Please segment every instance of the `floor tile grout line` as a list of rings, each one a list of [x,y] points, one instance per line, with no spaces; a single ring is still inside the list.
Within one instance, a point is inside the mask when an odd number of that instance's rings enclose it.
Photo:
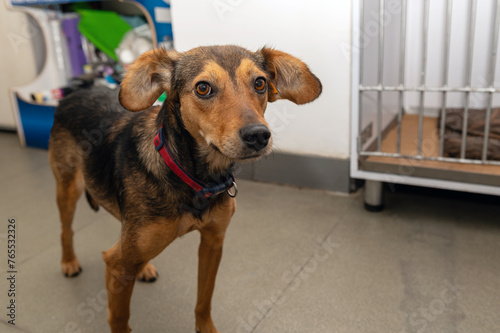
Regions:
[[[268,316],[270,312],[274,309],[275,305],[281,300],[286,292],[295,281],[302,272],[307,265],[312,259],[314,255],[314,250],[312,254],[308,259],[301,267],[299,271],[295,274],[292,280],[283,288],[282,292],[276,300],[268,310],[264,313],[262,317],[255,325],[249,333],[254,333],[255,331]],[[340,221],[334,225],[331,229],[322,240],[321,245],[323,245],[331,234],[336,230],[338,226],[342,223],[347,212],[342,216]]]

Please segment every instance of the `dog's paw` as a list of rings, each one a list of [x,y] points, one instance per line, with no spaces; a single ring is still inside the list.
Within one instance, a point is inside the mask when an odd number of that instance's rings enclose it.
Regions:
[[[71,261],[67,262],[62,262],[62,272],[64,276],[69,277],[75,277],[79,275],[82,271],[82,269],[78,259],[77,260],[76,258]]]
[[[213,330],[208,330],[207,333],[210,332],[216,333],[220,333],[219,331],[214,328],[213,329],[215,330],[211,331]],[[198,329],[196,329],[196,333],[205,333]]]
[[[148,262],[136,276],[137,280],[144,282],[152,282],[156,281],[159,275],[154,266],[154,265]]]
[[[215,327],[211,319],[204,321],[198,321],[196,324],[196,333],[220,333]]]

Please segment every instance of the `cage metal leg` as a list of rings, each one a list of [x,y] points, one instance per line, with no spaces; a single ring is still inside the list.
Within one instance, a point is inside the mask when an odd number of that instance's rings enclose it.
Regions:
[[[367,211],[374,212],[379,212],[384,209],[383,182],[370,180],[366,180],[364,194],[364,206]]]

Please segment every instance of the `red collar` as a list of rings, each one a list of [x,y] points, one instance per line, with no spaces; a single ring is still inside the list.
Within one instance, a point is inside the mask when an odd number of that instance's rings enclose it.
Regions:
[[[230,173],[226,180],[211,186],[197,179],[187,172],[178,162],[173,155],[168,144],[165,139],[164,130],[162,126],[155,135],[154,142],[155,148],[161,155],[168,167],[180,178],[196,192],[199,197],[208,198],[214,195],[227,191],[228,195],[232,197],[235,197],[237,193],[237,189],[234,176]],[[234,187],[233,194],[229,191]]]

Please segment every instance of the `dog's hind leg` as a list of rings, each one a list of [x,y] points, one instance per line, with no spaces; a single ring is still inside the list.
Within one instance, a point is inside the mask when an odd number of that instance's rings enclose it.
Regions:
[[[137,280],[144,282],[152,282],[156,281],[159,275],[154,265],[150,262],[148,262],[140,271],[136,276]]]
[[[72,224],[76,207],[76,204],[83,191],[83,179],[80,171],[70,176],[66,176],[62,179],[57,181],[57,203],[59,210],[62,227],[61,241],[62,243],[62,271],[65,276],[70,277],[76,276],[82,271],[81,266],[74,252],[73,241],[73,235]]]
[[[52,130],[49,145],[49,156],[50,166],[53,172],[56,182],[56,188],[57,204],[59,211],[62,230],[61,238],[62,248],[62,271],[65,276],[70,277],[77,276],[81,271],[81,267],[79,262],[75,255],[73,245],[73,235],[72,224],[77,202],[85,187],[81,166],[82,164],[82,158],[77,152],[76,146],[73,138],[70,133],[63,129],[55,123]]]

